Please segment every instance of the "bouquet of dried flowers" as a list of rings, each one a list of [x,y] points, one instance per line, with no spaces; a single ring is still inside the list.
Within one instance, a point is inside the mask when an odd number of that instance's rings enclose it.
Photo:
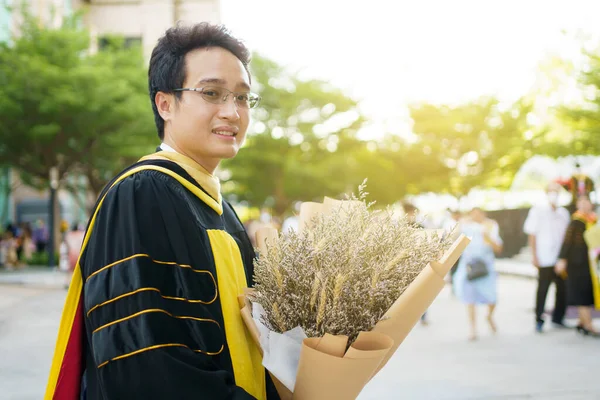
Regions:
[[[468,238],[423,229],[406,216],[396,218],[391,209],[374,210],[373,203],[367,203],[364,182],[357,193],[342,201],[325,198],[324,203],[304,203],[301,209],[299,231],[279,234],[273,230],[263,230],[258,233],[259,257],[255,265],[255,287],[240,303],[245,323],[265,353],[264,363],[273,375],[282,398],[306,399],[331,398],[354,398],[369,380],[388,360],[444,285],[443,278],[468,244]],[[284,378],[274,357],[295,365],[294,379]],[[298,346],[280,345],[287,334],[296,340]],[[249,311],[250,300],[254,305],[254,316]]]
[[[259,257],[255,265],[255,292],[249,299],[262,305],[265,311],[262,321],[270,330],[281,333],[300,326],[309,338],[322,336],[326,333],[334,335],[347,335],[351,344],[361,331],[370,331],[415,278],[431,260],[437,260],[452,243],[452,237],[436,232],[426,236],[424,229],[409,220],[407,216],[396,219],[391,209],[376,211],[372,209],[373,204],[365,201],[366,194],[362,185],[357,196],[352,195],[347,203],[336,204],[328,214],[319,213],[309,221],[310,229],[304,229],[300,232],[283,233],[259,250]]]

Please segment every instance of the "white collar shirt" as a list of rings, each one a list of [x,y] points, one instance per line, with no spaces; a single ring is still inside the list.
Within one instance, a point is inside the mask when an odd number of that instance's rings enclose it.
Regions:
[[[543,204],[532,207],[524,224],[524,233],[535,236],[536,240],[536,254],[540,267],[553,267],[557,262],[567,228],[571,219],[568,211],[562,207],[553,208],[548,204]]]
[[[161,150],[169,152],[173,152],[176,153],[176,150],[175,150],[170,146],[163,142],[162,144],[161,142],[160,148]]]

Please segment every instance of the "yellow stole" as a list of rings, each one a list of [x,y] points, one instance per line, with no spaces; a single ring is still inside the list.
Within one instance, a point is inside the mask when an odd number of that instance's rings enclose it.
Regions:
[[[239,247],[231,235],[222,230],[208,230],[208,235],[215,263],[220,302],[224,321],[226,339],[232,363],[236,385],[242,388],[251,395],[260,400],[266,399],[265,374],[259,349],[251,337],[242,320],[237,296],[243,295],[247,285],[246,275]],[[219,180],[209,173],[192,159],[178,153],[162,151],[144,157],[140,160],[166,159],[175,162],[181,167],[201,186],[206,190],[210,197],[190,183],[178,176],[178,181],[220,215],[223,211]]]
[[[179,153],[168,151],[159,151],[159,152],[142,157],[139,161],[152,160],[169,160],[176,163],[181,167],[215,200],[221,205],[222,200],[220,190],[220,183],[218,178],[211,174],[199,164],[192,159]]]
[[[590,248],[589,255],[590,273],[592,280],[595,308],[600,310],[600,277],[599,277],[595,267],[597,260],[593,255]],[[597,221],[597,216],[594,214],[587,214],[581,213],[577,211],[573,215],[573,219],[575,219],[585,223],[586,229],[587,230],[594,226]]]

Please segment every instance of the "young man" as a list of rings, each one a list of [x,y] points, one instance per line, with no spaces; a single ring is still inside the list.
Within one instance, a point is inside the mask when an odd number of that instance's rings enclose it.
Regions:
[[[558,258],[566,230],[570,221],[570,216],[566,209],[557,205],[558,197],[561,187],[556,183],[550,183],[546,190],[548,203],[532,207],[524,224],[524,232],[529,235],[529,243],[533,254],[533,264],[539,270],[536,303],[536,331],[542,333],[544,321],[542,317],[544,311],[547,293],[551,282],[555,283],[556,290],[555,305],[552,317],[552,321],[556,327],[565,327],[563,321],[567,304],[564,279],[556,275],[554,268]]]
[[[45,399],[253,399],[278,398],[262,366],[259,350],[250,338],[241,319],[237,297],[252,283],[254,253],[242,224],[229,204],[222,200],[218,179],[212,175],[222,159],[234,157],[243,144],[249,121],[249,110],[258,104],[259,97],[250,92],[249,50],[222,27],[204,23],[193,26],[169,29],[153,51],[149,69],[149,90],[161,144],[159,152],[145,157],[113,179],[100,196],[87,230],[81,254],[67,298]]]

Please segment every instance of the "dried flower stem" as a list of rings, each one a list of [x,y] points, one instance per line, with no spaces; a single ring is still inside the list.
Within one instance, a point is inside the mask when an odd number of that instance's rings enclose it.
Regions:
[[[351,343],[360,331],[369,331],[382,317],[392,304],[430,261],[439,259],[441,253],[450,247],[451,235],[442,237],[438,234],[424,235],[422,228],[416,227],[405,218],[396,219],[391,209],[376,211],[372,210],[373,203],[366,203],[365,182],[359,188],[358,196],[352,195],[347,198],[352,201],[335,208],[327,215],[318,215],[309,223],[310,229],[299,234],[292,232],[282,234],[268,246],[266,253],[261,252],[255,266],[255,293],[252,300],[261,304],[265,310],[264,322],[272,330],[281,332],[300,325],[309,336],[321,336],[325,333],[348,335]]]

